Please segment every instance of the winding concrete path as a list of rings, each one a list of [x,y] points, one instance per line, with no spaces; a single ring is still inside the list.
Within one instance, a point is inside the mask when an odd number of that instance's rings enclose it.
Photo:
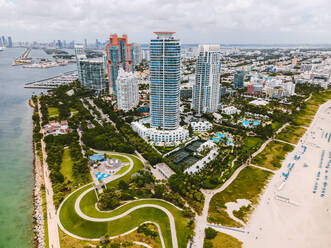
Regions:
[[[91,187],[86,190],[80,194],[75,203],[75,210],[78,215],[82,218],[89,221],[100,222],[104,222],[116,220],[126,216],[132,212],[141,208],[152,207],[160,210],[164,212],[168,216],[170,224],[172,243],[173,248],[178,248],[178,244],[175,220],[173,216],[169,210],[163,207],[156,204],[144,204],[136,206],[130,209],[119,215],[113,217],[103,218],[96,218],[88,216],[81,211],[80,206],[80,202],[85,195],[95,188]],[[69,194],[66,198],[61,204],[57,212],[57,221],[60,229],[68,235],[81,240],[99,241],[101,238],[94,239],[90,239],[79,236],[72,233],[66,230],[61,223],[60,219],[59,214],[63,205],[66,200],[76,192],[84,187],[88,185],[92,185],[94,183],[90,183],[81,187]],[[129,169],[124,173],[120,175],[115,175],[108,178],[107,182],[112,181],[124,176],[131,171],[134,165],[133,160],[128,156],[119,153],[107,152],[105,153],[110,154],[119,155],[128,159],[130,163]],[[160,236],[161,243],[163,248],[166,248],[163,236],[160,227],[157,223],[148,221],[146,223],[151,223],[157,226]],[[110,237],[111,240],[120,236],[123,236],[137,230],[138,227],[135,228],[125,233],[116,236]],[[119,207],[122,207],[131,202],[129,202]],[[143,245],[146,247],[151,247],[146,244]],[[179,209],[178,207],[173,204],[169,203]],[[134,242],[138,244],[141,242]],[[158,200],[157,198],[153,200]]]

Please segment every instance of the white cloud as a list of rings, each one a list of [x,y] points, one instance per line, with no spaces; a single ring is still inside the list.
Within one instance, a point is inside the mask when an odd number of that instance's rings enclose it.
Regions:
[[[152,32],[156,30],[170,30],[177,31],[177,36],[185,43],[213,42],[230,43],[256,43],[265,42],[269,43],[286,42],[290,43],[303,42],[330,43],[331,39],[331,0],[325,0],[176,0],[69,0],[0,0],[0,29],[2,33],[13,36],[17,40],[50,40],[54,39],[81,40],[86,37],[90,40],[97,38],[106,39],[110,33],[127,33],[130,41],[147,42],[153,36]]]

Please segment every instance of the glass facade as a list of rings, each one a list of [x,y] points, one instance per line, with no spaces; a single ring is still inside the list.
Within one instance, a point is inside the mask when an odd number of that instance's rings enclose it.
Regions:
[[[160,128],[163,130],[173,130],[179,127],[180,111],[179,113],[180,101],[180,44],[179,40],[173,38],[171,32],[156,32],[157,38],[151,40],[150,45],[150,103],[151,125],[153,127]]]
[[[79,76],[81,83],[82,87],[88,89],[93,89],[99,92],[104,91],[104,92],[108,91],[108,84],[105,78],[105,76],[104,65],[102,61],[97,61],[81,60],[76,62],[80,63],[79,64],[80,72],[79,70],[80,75]]]
[[[193,108],[197,111],[197,115],[201,115],[202,113],[209,112],[209,113],[216,112],[220,103],[220,74],[221,70],[220,55],[220,45],[200,45],[198,51],[199,53],[196,66],[196,81],[193,87]]]
[[[244,71],[240,70],[238,70],[234,75],[234,88],[242,88],[244,85],[244,78],[245,74]]]

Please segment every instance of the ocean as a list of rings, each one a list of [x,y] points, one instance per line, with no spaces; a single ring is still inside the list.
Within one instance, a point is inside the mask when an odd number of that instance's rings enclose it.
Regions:
[[[34,68],[28,69],[21,66],[12,66],[14,59],[24,52],[23,48],[9,48],[4,51],[0,52],[0,248],[29,248],[33,247],[33,217],[32,219],[33,207],[32,195],[33,187],[33,166],[32,137],[32,109],[28,104],[28,100],[32,94],[39,94],[42,90],[28,89],[23,89],[24,83],[42,79],[53,76],[76,69],[76,64],[45,69]],[[31,57],[41,57],[48,58],[51,57],[41,50],[33,49],[31,53]]]

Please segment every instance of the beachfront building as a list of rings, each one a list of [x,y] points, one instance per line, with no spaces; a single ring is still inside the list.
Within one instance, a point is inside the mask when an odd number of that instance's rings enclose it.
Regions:
[[[197,122],[191,122],[191,126],[193,131],[196,132],[204,132],[210,130],[212,127],[212,123],[211,123],[207,121],[199,121]]]
[[[84,46],[80,44],[75,44],[74,48],[75,50],[76,61],[78,73],[78,78],[81,83],[82,81],[81,74],[81,70],[79,62],[81,60],[86,60],[87,58],[85,53]]]
[[[135,65],[139,65],[141,62],[143,58],[142,57],[142,52],[141,45],[137,43],[132,43],[133,52],[134,64]]]
[[[200,45],[198,51],[198,56],[196,66],[196,78],[195,83],[193,87],[193,109],[197,110],[197,114],[199,117],[203,113],[209,112],[207,113],[217,112],[220,101],[220,74],[221,70],[220,55],[220,45]]]
[[[228,107],[224,107],[222,110],[222,112],[228,115],[239,114],[240,114],[241,111],[235,107],[234,106],[230,106]]]
[[[233,84],[234,82],[234,88],[242,88],[244,86],[244,82],[245,72],[242,70],[238,70],[234,75],[234,79]]]
[[[78,63],[79,71],[79,79],[82,87],[86,89],[90,89],[95,90],[99,93],[104,92],[108,92],[109,87],[105,77],[104,64],[103,60],[78,60],[77,63]]]
[[[117,81],[116,79],[117,91],[117,108],[126,112],[137,106],[139,102],[139,98],[138,97],[139,93],[138,80],[136,74],[131,72],[126,72],[121,68],[120,67],[118,74]]]
[[[143,123],[136,121],[138,122],[133,122],[132,121],[131,126],[134,131],[138,133],[138,135],[147,141],[151,141],[155,144],[160,144],[164,143],[173,144],[177,144],[180,142],[189,138],[189,131],[181,127],[176,128],[178,129],[172,130],[160,130],[156,128],[152,128],[146,127]]]
[[[150,45],[150,105],[151,127],[158,128],[162,130],[174,130],[179,127],[180,115],[180,44],[179,40],[173,37],[174,32],[154,32],[157,37],[151,40]]]
[[[116,80],[118,75],[118,71],[121,67],[125,72],[134,72],[134,57],[132,45],[128,43],[128,39],[127,35],[123,35],[122,37],[118,37],[116,33],[112,35],[110,35],[109,42],[106,47],[107,65],[108,78],[110,90],[113,95],[117,98],[117,89]]]

